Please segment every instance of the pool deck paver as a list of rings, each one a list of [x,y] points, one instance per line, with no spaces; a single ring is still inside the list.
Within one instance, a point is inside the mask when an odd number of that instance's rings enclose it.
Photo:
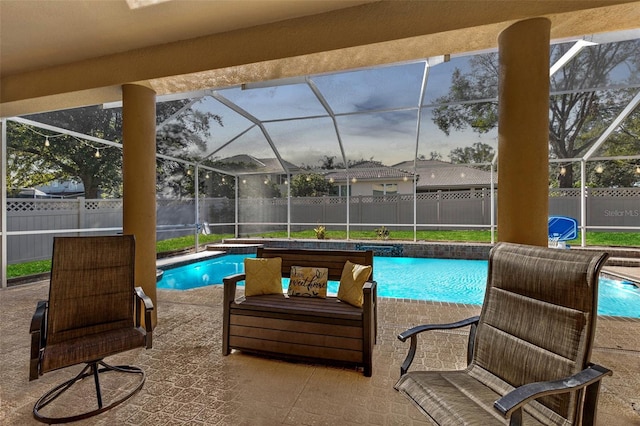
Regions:
[[[295,363],[234,352],[225,358],[221,353],[222,307],[222,286],[212,286],[186,291],[158,290],[158,325],[154,332],[154,348],[149,350],[135,350],[106,359],[113,364],[134,364],[143,367],[148,376],[142,390],[125,403],[106,413],[77,423],[81,425],[419,425],[428,423],[412,404],[393,389],[408,345],[397,340],[396,335],[407,328],[418,324],[456,321],[479,313],[480,306],[400,300],[381,298],[379,302],[379,336],[374,352],[374,375],[368,379],[355,369],[315,364]],[[32,418],[33,404],[44,392],[78,372],[81,367],[72,367],[49,373],[32,382],[28,382],[29,324],[37,302],[47,297],[47,281],[0,289],[0,424],[15,425],[40,424]],[[640,425],[640,320],[599,316],[592,360],[613,370],[613,376],[604,379],[600,396],[598,425]],[[424,335],[414,364],[416,369],[451,369],[464,367],[466,350],[466,330],[430,332]],[[63,401],[63,408],[54,408],[62,415],[77,406],[95,403],[91,380],[87,380],[87,392],[81,391]],[[107,393],[117,391],[117,386],[106,380]]]

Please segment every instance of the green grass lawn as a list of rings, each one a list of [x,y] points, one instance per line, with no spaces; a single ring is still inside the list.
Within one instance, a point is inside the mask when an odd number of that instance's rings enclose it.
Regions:
[[[417,231],[417,241],[450,242],[466,242],[487,243],[491,241],[490,231],[480,230],[450,230],[448,231]],[[588,232],[586,240],[587,246],[607,246],[640,247],[640,233]],[[12,278],[47,272],[50,271],[51,265],[50,259],[7,265],[7,277]],[[195,243],[195,237],[191,235],[157,242],[157,252],[161,253],[185,249],[193,247]],[[199,235],[199,244],[205,244],[218,242],[234,237],[230,234]],[[390,231],[388,241],[413,241],[413,231]],[[350,239],[357,240],[376,240],[377,236],[374,230],[369,231],[350,231]],[[291,233],[291,239],[317,239],[313,229]],[[263,238],[287,238],[287,231],[256,234],[251,237]],[[326,239],[346,239],[346,231],[331,231],[326,231]],[[578,239],[566,242],[570,245],[579,246],[581,241],[579,234]]]

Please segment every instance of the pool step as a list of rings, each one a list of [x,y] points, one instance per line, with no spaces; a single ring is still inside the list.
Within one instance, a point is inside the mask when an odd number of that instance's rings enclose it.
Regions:
[[[609,253],[609,257],[605,265],[611,266],[640,267],[640,249],[636,248],[618,247],[607,247],[591,246],[583,248],[579,247],[571,248],[576,250],[603,251]]]
[[[215,251],[201,251],[197,253],[191,253],[189,254],[159,259],[156,261],[156,265],[157,269],[174,268],[172,267],[183,266],[189,264],[216,257],[223,255],[225,252],[221,250]]]
[[[612,266],[635,267],[640,268],[640,258],[620,257],[610,257],[607,261],[605,265]]]
[[[206,246],[206,251],[224,251],[229,254],[255,254],[258,247],[263,247],[263,244],[250,244],[228,243],[218,243],[214,244],[210,244]]]

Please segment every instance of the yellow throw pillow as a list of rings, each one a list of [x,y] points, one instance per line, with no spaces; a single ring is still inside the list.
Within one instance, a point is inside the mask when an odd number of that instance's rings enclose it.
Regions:
[[[244,262],[245,274],[245,296],[250,296],[268,294],[283,294],[281,266],[282,264],[282,258],[245,258]]]
[[[288,296],[296,296],[313,297],[326,298],[328,277],[328,268],[327,268],[292,266],[291,269],[288,291]]]
[[[347,261],[342,271],[337,298],[340,300],[357,307],[362,307],[364,295],[362,287],[371,275],[372,267],[371,265],[367,266],[357,264]]]

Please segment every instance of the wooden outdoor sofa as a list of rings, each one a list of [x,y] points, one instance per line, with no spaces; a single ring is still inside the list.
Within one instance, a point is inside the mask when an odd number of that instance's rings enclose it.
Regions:
[[[377,331],[377,288],[372,274],[363,286],[364,300],[362,309],[345,303],[330,295],[325,298],[288,296],[284,294],[260,295],[236,298],[236,284],[246,278],[245,274],[237,274],[224,278],[223,355],[228,355],[232,349],[290,359],[308,361],[334,362],[362,367],[365,376],[370,377],[372,373],[372,353]],[[291,266],[328,268],[328,280],[339,281],[346,261],[362,265],[373,265],[373,251],[351,251],[295,249],[257,248],[257,258],[282,258],[281,270],[283,279],[290,277]]]

